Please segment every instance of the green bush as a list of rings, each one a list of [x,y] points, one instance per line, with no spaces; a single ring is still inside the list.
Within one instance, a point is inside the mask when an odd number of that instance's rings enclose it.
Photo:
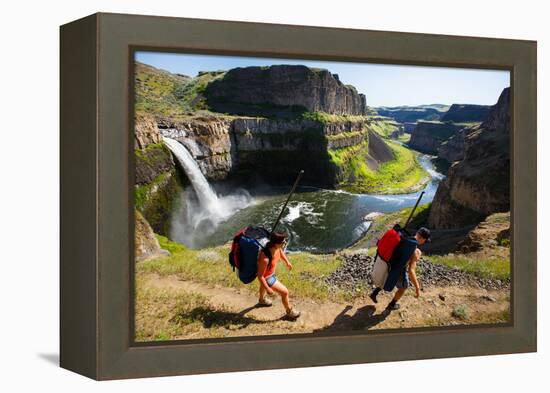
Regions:
[[[467,309],[465,305],[459,305],[454,308],[451,314],[454,317],[461,320],[465,320],[468,318],[468,314]]]

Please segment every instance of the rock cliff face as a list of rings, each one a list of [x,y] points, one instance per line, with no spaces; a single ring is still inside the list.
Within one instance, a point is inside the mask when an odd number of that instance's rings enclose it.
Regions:
[[[138,114],[135,119],[135,134],[134,132],[135,149],[144,149],[147,145],[151,144],[160,143],[161,139],[157,125],[157,124],[153,116],[144,115]]]
[[[448,107],[436,104],[432,107],[428,106],[417,106],[381,107],[375,108],[378,114],[382,116],[390,117],[401,123],[415,123],[420,120],[433,121],[437,121],[444,115],[445,111]]]
[[[135,138],[136,142],[135,153],[135,207],[156,233],[167,235],[169,231],[169,220],[171,209],[183,187],[182,177],[174,162],[170,151],[162,143],[162,139],[156,123],[147,118],[141,118],[135,125]]]
[[[209,107],[218,112],[252,116],[289,117],[297,111],[320,111],[335,114],[366,114],[367,110],[366,99],[363,94],[359,94],[353,86],[343,84],[336,74],[331,74],[328,70],[311,68],[299,65],[276,65],[268,67],[248,67],[231,69],[223,77],[208,84],[205,90],[205,94]]]
[[[429,122],[419,121],[411,134],[411,138],[408,144],[412,148],[421,152],[429,154],[436,154],[441,144],[457,133],[463,126],[451,123],[435,122]]]
[[[137,262],[156,257],[169,255],[168,251],[161,249],[158,241],[150,225],[140,212],[136,210],[135,213],[135,258]]]
[[[467,135],[464,141],[464,157],[450,168],[447,178],[441,183],[433,200],[429,218],[429,225],[435,228],[455,228],[478,223],[488,215],[498,212],[505,212],[510,210],[510,153],[509,149],[510,139],[510,100],[509,87],[502,92],[497,103],[491,109],[487,120]]]
[[[417,124],[416,122],[405,122],[404,124],[403,122],[404,131],[405,133],[412,134],[413,131]]]
[[[458,243],[456,251],[466,253],[477,252],[484,249],[494,249],[504,247],[503,251],[509,255],[509,250],[508,246],[510,241],[510,212],[504,213],[496,213],[489,216],[483,221],[478,224],[474,229],[470,231],[464,239]]]
[[[232,121],[224,118],[217,119],[197,118],[176,122],[163,121],[159,125],[161,134],[181,142],[193,156],[197,162],[203,174],[210,180],[222,180],[228,177],[236,165],[236,147],[234,141],[232,141]]]
[[[175,165],[170,152],[167,148],[160,143],[156,144],[150,144],[141,149],[135,151],[135,185],[144,185],[152,182],[161,175],[175,170]]]
[[[475,126],[471,127],[466,127],[460,130],[454,135],[447,140],[441,143],[440,147],[438,149],[437,154],[438,158],[443,160],[451,164],[456,161],[462,160],[464,156],[465,140],[466,136],[475,130],[479,128],[479,126]]]
[[[195,119],[177,122],[159,122],[159,128],[162,135],[180,141],[196,160],[205,176],[210,180],[224,180],[236,177],[248,177],[270,183],[283,183],[293,181],[299,168],[306,170],[303,179],[304,184],[335,188],[339,181],[339,170],[331,160],[328,152],[362,145],[367,139],[367,120],[322,122],[308,119],[278,119],[243,117],[227,117],[211,119]],[[393,158],[390,150],[382,139],[373,131],[368,160],[369,166],[376,168],[378,163]]]
[[[487,117],[491,108],[490,106],[482,105],[460,104],[453,104],[440,120],[446,122],[480,122],[485,121]]]
[[[239,170],[240,174],[255,175],[265,181],[274,183],[291,182],[295,177],[299,169],[304,169],[305,173],[303,179],[304,184],[326,187],[335,187],[338,182],[337,169],[331,160],[327,150],[344,148],[362,143],[365,138],[365,121],[348,121],[334,122],[325,124],[317,121],[309,120],[280,120],[256,118],[252,119],[234,119],[233,126]]]

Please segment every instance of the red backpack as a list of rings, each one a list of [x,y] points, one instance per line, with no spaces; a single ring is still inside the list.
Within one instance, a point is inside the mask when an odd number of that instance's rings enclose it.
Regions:
[[[388,264],[393,255],[396,248],[401,242],[404,239],[411,236],[409,232],[406,229],[411,220],[416,209],[425,192],[423,190],[419,196],[403,228],[399,224],[395,224],[393,228],[386,232],[377,242],[377,253],[376,251],[375,261],[378,256]]]
[[[403,235],[403,230],[398,223],[393,228],[387,231],[377,242],[377,255],[388,264],[393,254],[395,249],[402,239]]]

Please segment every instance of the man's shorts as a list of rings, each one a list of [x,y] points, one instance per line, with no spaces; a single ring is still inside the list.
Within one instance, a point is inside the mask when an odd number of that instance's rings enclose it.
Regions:
[[[405,271],[400,276],[396,284],[396,287],[399,289],[405,289],[409,287],[410,286],[410,282],[408,273],[409,272]]]

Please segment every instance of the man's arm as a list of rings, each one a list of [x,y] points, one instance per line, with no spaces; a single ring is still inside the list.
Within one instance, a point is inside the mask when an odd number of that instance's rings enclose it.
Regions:
[[[421,255],[421,251],[417,248],[411,257],[409,264],[409,268],[408,271],[410,279],[414,286],[416,291],[415,297],[419,297],[420,295],[420,285],[418,279],[416,275],[416,269],[417,261],[420,259]]]

